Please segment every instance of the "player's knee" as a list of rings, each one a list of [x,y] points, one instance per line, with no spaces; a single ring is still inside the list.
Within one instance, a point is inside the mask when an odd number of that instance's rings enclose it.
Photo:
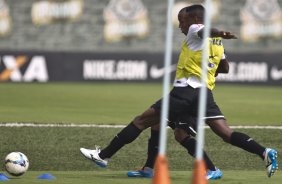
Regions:
[[[217,120],[216,120],[208,122],[207,123],[213,131],[214,132],[225,141],[225,142],[230,143],[231,137],[231,133],[232,135],[233,130],[229,127],[224,119],[219,119]]]
[[[228,143],[230,143],[231,139],[231,135],[233,131],[230,129],[225,129],[225,131],[222,131],[218,133],[223,140],[224,141]]]
[[[231,135],[233,131],[230,129],[229,130],[223,131],[217,134],[222,138],[223,142],[224,141],[228,143],[232,142],[231,141]]]
[[[225,142],[230,143],[231,137],[231,133],[230,132],[226,132],[222,131],[223,132],[216,132],[217,135]]]
[[[140,115],[135,117],[133,121],[133,124],[140,129],[143,130],[149,127],[151,127],[155,125],[159,124],[159,113],[154,110],[153,108],[150,108],[145,111],[145,112]]]
[[[145,130],[147,128],[157,124],[159,122],[154,123],[156,122],[151,120],[151,119],[144,117],[142,115],[140,116],[136,116],[133,121],[133,124],[138,128],[141,130]]]
[[[148,128],[145,123],[144,120],[143,122],[141,116],[136,116],[133,121],[133,124],[138,128],[141,130],[143,130],[147,128]]]

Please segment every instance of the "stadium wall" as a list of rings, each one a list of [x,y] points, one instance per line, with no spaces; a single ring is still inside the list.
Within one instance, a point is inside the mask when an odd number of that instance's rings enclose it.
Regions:
[[[36,81],[40,82],[59,81],[99,81],[103,82],[110,81],[158,82],[162,80],[163,55],[165,40],[165,29],[167,4],[160,0],[109,0],[105,1],[97,0],[31,0],[27,1],[11,0],[0,0],[0,81],[21,82],[27,82]],[[281,58],[282,54],[282,0],[265,1],[245,0],[213,0],[213,26],[236,34],[240,38],[235,40],[224,40],[224,44],[230,63],[230,71],[228,75],[219,75],[216,80],[221,83],[238,83],[272,85],[280,85],[282,76]],[[175,0],[172,19],[174,24],[173,45],[173,60],[175,64],[184,36],[178,28],[177,14],[180,8],[195,3],[202,3],[204,0]],[[170,69],[174,72],[175,65]]]
[[[22,52],[0,51],[0,82],[41,82],[64,81],[79,81],[77,82],[94,81],[104,82],[111,81],[122,82],[126,81],[137,82],[161,82],[164,72],[163,64],[164,57],[163,53],[113,53],[103,54],[105,53],[81,52]],[[229,54],[230,66],[229,74],[220,74],[217,78],[218,83],[237,83],[252,84],[273,85],[282,86],[282,62],[278,62],[281,57],[281,53],[263,54],[256,53],[250,54],[244,54]],[[170,69],[174,77],[178,54],[174,52],[172,65]]]
[[[99,52],[107,53],[110,52],[163,52],[165,43],[165,28],[166,22],[167,2],[162,0],[125,0],[121,1],[115,0],[27,0],[23,1],[15,0],[0,0],[0,50],[10,50],[23,51],[21,50],[40,51]],[[281,52],[282,44],[282,0],[259,1],[253,0],[213,0],[213,26],[223,30],[229,31],[237,35],[240,39],[228,41],[224,41],[224,45],[227,51],[232,53],[245,52]],[[184,38],[184,36],[178,28],[177,15],[179,8],[192,3],[200,3],[205,0],[175,0],[172,19],[174,23],[173,46],[173,50],[177,52]],[[110,33],[106,30],[112,23],[117,26]],[[141,29],[145,31],[141,33],[137,31]],[[113,20],[108,20],[112,17],[116,18]],[[141,19],[143,22],[137,22]],[[116,39],[122,37],[122,39]]]

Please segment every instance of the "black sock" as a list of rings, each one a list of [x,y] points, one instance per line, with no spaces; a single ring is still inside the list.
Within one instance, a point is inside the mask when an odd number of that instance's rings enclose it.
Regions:
[[[183,141],[182,139],[181,145],[186,148],[189,154],[195,158],[196,142],[196,140],[195,139],[190,137],[186,137]],[[216,169],[214,165],[204,150],[203,155],[203,157],[207,166],[208,169],[212,171],[215,171]]]
[[[159,141],[159,131],[153,130],[151,128],[151,136],[149,140],[148,141],[148,146],[147,159],[145,164],[144,167],[147,167],[154,168],[154,165],[158,152],[159,145],[158,147]]]
[[[263,154],[264,150],[265,152],[265,147],[262,146],[256,142],[251,138],[247,135],[243,133],[237,132],[233,132],[231,136],[231,144],[243,149],[249,152],[256,154],[262,158],[263,159],[264,159]]]
[[[108,146],[99,153],[99,155],[101,159],[110,158],[120,149],[126,144],[130,143],[136,139],[142,131],[143,130],[138,129],[133,123],[130,123],[130,124],[119,132],[112,140]]]

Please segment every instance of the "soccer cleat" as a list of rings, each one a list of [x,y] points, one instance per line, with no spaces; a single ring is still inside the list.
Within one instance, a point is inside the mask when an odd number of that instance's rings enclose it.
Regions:
[[[273,149],[267,148],[265,150],[265,157],[264,159],[266,164],[267,176],[270,177],[273,175],[278,168],[277,157],[277,151]]]
[[[97,165],[102,168],[106,168],[108,163],[108,161],[106,160],[101,159],[99,156],[100,150],[98,146],[97,145],[95,150],[86,149],[84,148],[80,148],[80,151],[82,155],[88,159],[89,159],[96,163],[96,165]]]
[[[209,180],[214,180],[221,179],[222,175],[222,171],[221,173],[220,169],[216,168],[216,170],[214,171],[209,170],[207,173],[206,179]]]
[[[139,170],[133,171],[128,171],[127,174],[128,177],[141,177],[148,178],[152,178],[154,174],[153,173],[153,169],[148,167],[145,167]]]

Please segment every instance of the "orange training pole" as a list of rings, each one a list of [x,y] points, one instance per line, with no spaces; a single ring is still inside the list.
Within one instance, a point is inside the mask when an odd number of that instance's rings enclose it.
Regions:
[[[196,160],[195,162],[194,169],[193,173],[192,184],[208,184],[206,177],[206,166],[204,160]]]
[[[169,174],[168,163],[167,158],[163,155],[161,155],[159,154],[156,160],[154,170],[153,184],[170,184],[170,178]]]

